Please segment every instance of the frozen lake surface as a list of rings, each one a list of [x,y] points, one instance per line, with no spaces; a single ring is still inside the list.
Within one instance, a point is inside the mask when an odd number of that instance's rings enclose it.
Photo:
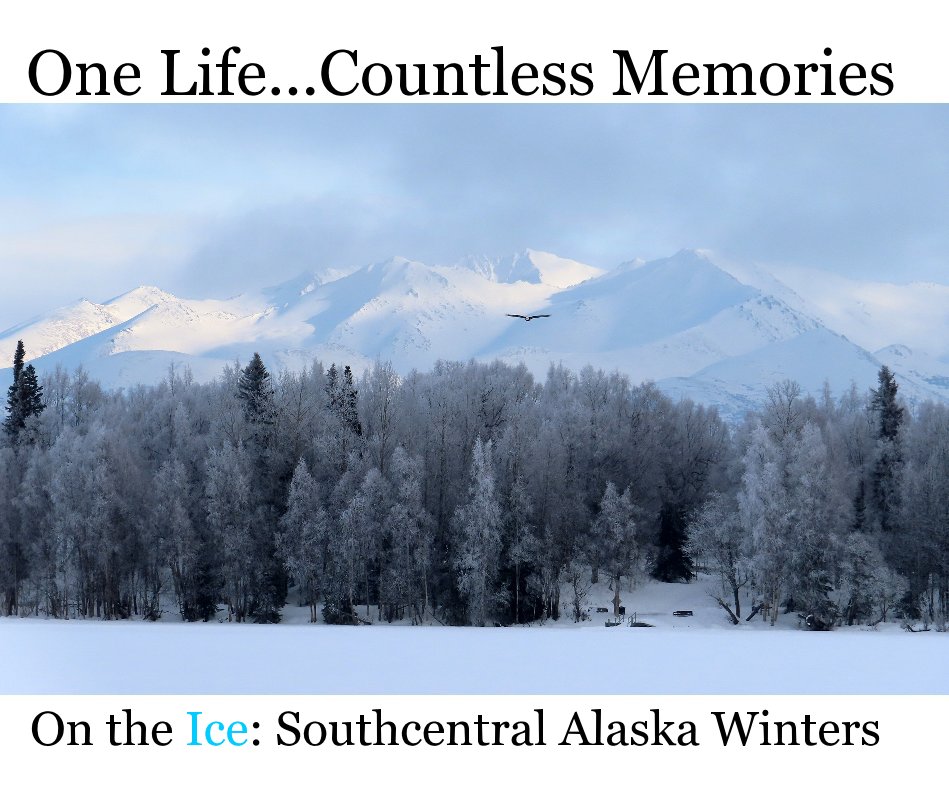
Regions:
[[[755,622],[732,628],[699,582],[689,585],[647,584],[625,596],[628,606],[653,628],[604,627],[609,614],[595,613],[585,624],[551,623],[541,626],[476,629],[433,626],[385,626],[338,627],[307,624],[305,608],[288,607],[280,625],[71,621],[0,618],[0,693],[232,694],[783,694],[949,694],[949,634],[935,632],[909,633],[892,624],[822,633],[799,630],[789,615],[774,628]],[[695,615],[682,619],[671,614],[676,609],[692,609]],[[593,593],[591,604],[607,606],[602,593]]]
[[[545,627],[509,628],[258,626],[29,621],[0,621],[0,691],[7,693],[235,694],[252,693],[321,694],[563,694],[782,694],[949,693],[949,635],[937,633],[908,634],[898,630],[815,633],[784,630],[685,630]]]

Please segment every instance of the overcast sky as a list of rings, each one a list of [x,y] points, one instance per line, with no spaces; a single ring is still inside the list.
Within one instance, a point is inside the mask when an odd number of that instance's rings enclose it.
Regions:
[[[395,254],[431,262],[453,261],[469,253],[501,255],[530,246],[608,268],[633,257],[662,257],[684,247],[708,248],[729,260],[823,268],[852,277],[949,282],[949,106],[806,106],[566,106],[262,105],[149,106],[129,105],[0,106],[0,267],[5,279],[0,300],[0,330],[81,296],[101,301],[144,283],[193,297],[222,296],[269,285],[307,269],[376,261]]]

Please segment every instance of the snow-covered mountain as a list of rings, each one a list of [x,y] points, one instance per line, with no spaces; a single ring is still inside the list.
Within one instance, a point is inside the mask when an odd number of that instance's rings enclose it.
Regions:
[[[731,413],[761,401],[769,384],[790,377],[815,394],[826,380],[840,393],[852,382],[870,387],[882,362],[892,366],[908,399],[949,398],[949,287],[940,285],[887,285],[862,283],[823,274],[718,266],[703,252],[685,251],[651,262],[633,260],[609,271],[530,249],[507,258],[469,257],[455,265],[430,265],[398,257],[365,266],[308,273],[284,283],[224,300],[187,300],[147,286],[100,304],[85,299],[0,333],[0,356],[9,361],[17,340],[24,339],[28,357],[42,374],[59,364],[70,370],[81,363],[90,374],[112,387],[160,381],[171,363],[190,366],[197,379],[216,376],[226,362],[245,361],[257,350],[273,369],[297,369],[315,359],[364,367],[377,358],[390,360],[399,371],[429,368],[436,360],[500,359],[525,363],[541,378],[552,361],[578,369],[586,364],[623,371],[635,381],[653,380],[668,392],[718,404]],[[526,322],[507,313],[549,313],[549,318]]]

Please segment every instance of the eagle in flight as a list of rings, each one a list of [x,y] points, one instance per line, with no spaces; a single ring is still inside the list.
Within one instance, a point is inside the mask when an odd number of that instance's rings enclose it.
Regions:
[[[550,314],[538,314],[530,315],[514,314],[508,313],[507,316],[516,318],[520,318],[528,322],[534,319],[539,318],[546,318],[550,317]]]

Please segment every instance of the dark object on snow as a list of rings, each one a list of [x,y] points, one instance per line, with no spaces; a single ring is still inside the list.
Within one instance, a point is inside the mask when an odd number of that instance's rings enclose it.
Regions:
[[[625,606],[619,606],[618,608],[618,612],[620,616],[625,616],[626,612],[626,610]]]
[[[617,621],[606,621],[605,624],[606,627],[614,627],[619,626],[623,622]]]
[[[605,607],[597,607],[596,610],[597,613],[608,613],[609,609]]]
[[[745,620],[748,621],[752,620],[762,609],[765,606],[763,605],[758,605],[753,607],[752,611]]]
[[[809,630],[816,631],[829,631],[833,627],[827,622],[826,622],[812,614],[798,616],[803,620],[805,625]]]
[[[654,627],[654,625],[645,622],[635,621],[635,620],[630,622],[629,626],[633,627],[644,628],[642,627],[649,628]]]
[[[685,616],[693,616],[693,610],[677,610],[673,612],[674,616],[684,617]]]
[[[534,319],[541,318],[546,318],[550,317],[550,314],[540,314],[530,315],[514,314],[508,313],[507,316],[512,317],[519,318],[529,322]]]

